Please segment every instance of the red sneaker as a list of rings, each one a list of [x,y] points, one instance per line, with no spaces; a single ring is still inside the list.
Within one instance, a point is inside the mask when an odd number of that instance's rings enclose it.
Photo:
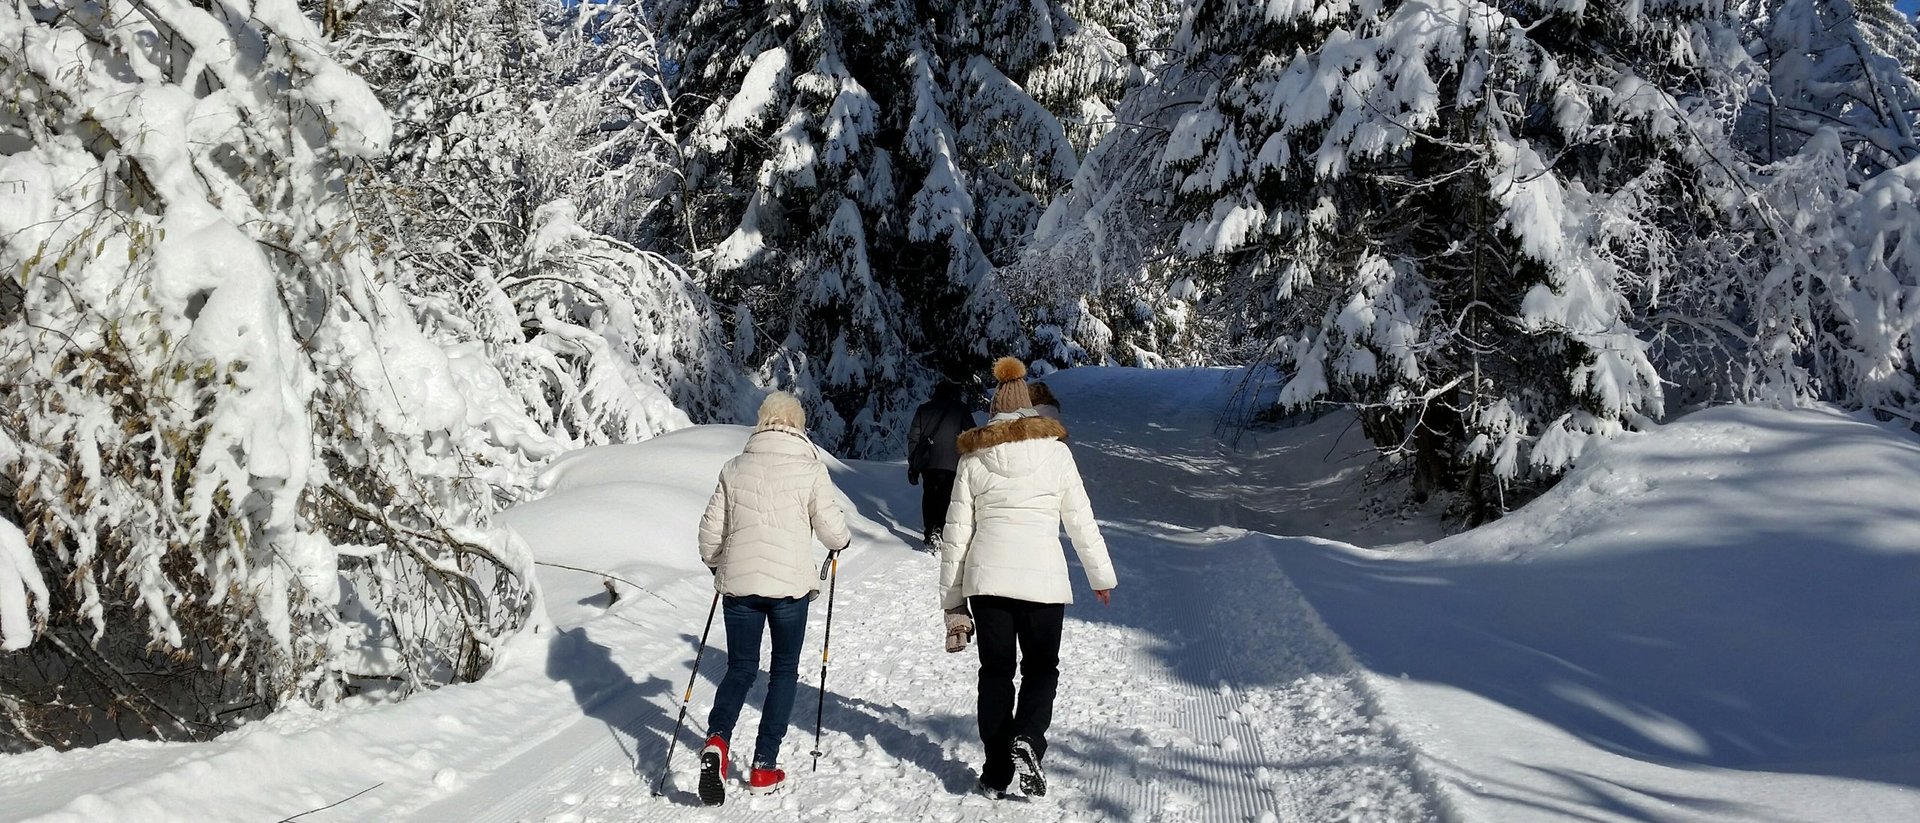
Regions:
[[[749,782],[749,792],[758,795],[772,794],[784,785],[786,777],[784,770],[755,768],[751,770]]]
[[[709,738],[701,753],[701,771],[698,789],[698,793],[703,803],[710,806],[724,803],[724,782],[729,766],[728,742],[716,734]]]

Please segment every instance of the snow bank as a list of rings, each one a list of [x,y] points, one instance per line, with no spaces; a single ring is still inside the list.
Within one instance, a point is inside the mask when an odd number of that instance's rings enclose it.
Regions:
[[[1723,407],[1591,447],[1561,484],[1505,519],[1415,551],[1389,554],[1320,543],[1285,555],[1282,565],[1369,669],[1389,715],[1423,753],[1423,763],[1469,820],[1695,821],[1796,820],[1909,821],[1920,817],[1920,707],[1911,688],[1920,676],[1920,471],[1920,440],[1894,428],[1831,411]]]
[[[1646,433],[1604,444],[1544,496],[1497,522],[1434,544],[1434,555],[1459,559],[1524,559],[1672,549],[1744,541],[1798,538],[1809,548],[1841,539],[1849,549],[1894,553],[1920,552],[1920,500],[1912,492],[1920,483],[1920,445],[1882,426],[1829,410],[1785,411],[1755,407],[1720,407],[1690,415]]]
[[[644,442],[587,449],[563,455],[538,481],[545,495],[506,512],[501,519],[527,541],[540,561],[610,572],[649,588],[677,577],[706,573],[694,545],[698,521],[724,462],[739,452],[752,429],[738,426],[701,426],[670,432]],[[555,619],[564,623],[570,617],[565,597],[548,598]]]
[[[724,463],[740,452],[752,430],[742,426],[697,426],[638,443],[578,450],[559,457],[540,479],[544,497],[505,512],[501,519],[525,541],[538,561],[611,572],[624,579],[621,600],[609,608],[599,576],[546,566],[538,570],[552,620],[510,641],[494,673],[479,683],[448,687],[391,705],[354,697],[329,712],[293,707],[205,744],[166,744],[121,741],[81,750],[0,756],[0,818],[54,821],[108,820],[173,821],[277,819],[339,801],[367,787],[379,787],[337,809],[338,819],[396,820],[469,786],[469,775],[485,772],[545,739],[556,728],[578,720],[615,688],[669,705],[685,682],[681,669],[671,693],[653,673],[684,664],[690,653],[681,634],[697,630],[713,590],[696,548],[697,522]],[[894,464],[850,465],[824,457],[838,484],[861,500],[863,510],[901,507],[897,498],[916,497]],[[16,531],[0,520],[0,618],[11,642],[16,620],[6,573]],[[847,562],[858,562],[888,531],[843,498],[857,542]]]
[[[504,513],[503,520],[524,538],[541,561],[606,571],[648,587],[690,575],[704,580],[708,573],[699,558],[695,542],[698,522],[725,462],[740,453],[753,429],[745,426],[710,425],[670,432],[640,443],[589,448],[564,455],[538,479],[545,496]],[[590,613],[569,611],[564,597],[549,597],[554,618],[563,624]],[[822,452],[830,471],[843,483],[850,467]],[[843,496],[841,507],[856,521],[855,507]]]

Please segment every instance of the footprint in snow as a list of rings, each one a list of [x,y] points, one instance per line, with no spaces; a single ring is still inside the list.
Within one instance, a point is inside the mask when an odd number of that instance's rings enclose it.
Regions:
[[[856,788],[841,795],[831,804],[834,809],[845,812],[850,812],[860,808],[865,794],[862,790]]]

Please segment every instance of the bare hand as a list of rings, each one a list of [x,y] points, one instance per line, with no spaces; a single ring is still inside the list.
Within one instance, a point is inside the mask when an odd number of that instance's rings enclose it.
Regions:
[[[1110,606],[1111,602],[1111,589],[1105,590],[1095,590],[1094,593],[1099,601],[1105,606]]]

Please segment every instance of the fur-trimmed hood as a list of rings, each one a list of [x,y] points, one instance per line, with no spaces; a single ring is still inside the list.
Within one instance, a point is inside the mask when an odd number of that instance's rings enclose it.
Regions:
[[[997,415],[995,421],[961,434],[957,443],[964,463],[969,458],[976,460],[992,473],[1005,477],[1023,477],[1038,471],[1047,471],[1072,462],[1065,446],[1066,430],[1058,421],[1033,415],[1029,409],[1027,414],[1011,418]]]
[[[1049,418],[1034,416],[1024,416],[1013,419],[995,422],[963,432],[958,438],[959,451],[963,456],[1008,443],[1049,438],[1064,441],[1068,438],[1068,432],[1060,422]]]

